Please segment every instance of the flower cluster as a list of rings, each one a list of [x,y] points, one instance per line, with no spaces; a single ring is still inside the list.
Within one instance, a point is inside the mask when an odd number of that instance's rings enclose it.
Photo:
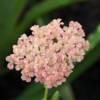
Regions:
[[[60,19],[55,19],[47,25],[41,27],[37,25],[32,26],[31,29],[32,33],[30,36],[26,36],[24,33],[18,40],[17,45],[13,45],[13,54],[12,54],[9,56],[7,56],[6,61],[8,61],[8,67],[11,71],[14,67],[17,71],[21,70],[21,79],[27,81],[27,82],[31,82],[32,78],[34,78],[36,82],[39,82],[43,84],[49,88],[55,87],[63,83],[70,74],[71,73],[73,68],[74,68],[74,62],[80,62],[83,58],[85,54],[85,52],[89,49],[89,45],[88,41],[84,39],[85,34],[83,30],[81,25],[77,22],[71,21],[68,26],[64,26],[64,23],[60,21],[62,20]]]

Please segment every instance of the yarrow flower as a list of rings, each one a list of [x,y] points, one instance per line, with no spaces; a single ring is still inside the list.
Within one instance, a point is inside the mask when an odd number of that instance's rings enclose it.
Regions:
[[[20,69],[21,73],[21,79],[27,82],[31,82],[31,81],[33,77],[36,82],[39,82],[43,84],[49,88],[56,87],[64,82],[69,75],[71,74],[74,67],[74,63],[76,62],[80,62],[84,57],[85,53],[89,48],[89,42],[84,38],[85,36],[84,30],[83,30],[81,25],[77,22],[73,21],[70,22],[68,26],[64,26],[64,23],[60,21],[62,20],[60,19],[55,19],[48,24],[49,25],[41,26],[35,25],[31,27],[32,34],[30,36],[26,36],[24,33],[18,40],[17,45],[13,45],[13,54],[12,54],[9,56],[7,56],[6,61],[8,61],[8,68],[11,70],[15,68],[18,72]]]

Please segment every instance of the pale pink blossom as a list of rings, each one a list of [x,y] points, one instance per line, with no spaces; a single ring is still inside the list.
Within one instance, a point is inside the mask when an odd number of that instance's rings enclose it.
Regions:
[[[81,25],[77,22],[71,21],[69,24],[69,26],[64,26],[64,23],[60,21],[62,20],[60,19],[55,19],[47,25],[41,27],[37,25],[35,25],[31,27],[32,33],[30,36],[26,36],[24,33],[18,40],[17,45],[13,45],[13,54],[12,54],[6,58],[6,61],[8,61],[8,67],[11,71],[14,67],[18,72],[20,69],[21,73],[21,79],[27,82],[31,82],[32,78],[34,78],[36,82],[39,82],[45,85],[49,88],[56,87],[64,82],[68,76],[72,73],[74,66],[73,62],[80,62],[84,57],[85,53],[89,48],[89,44],[87,40],[84,39],[85,35],[84,30],[83,30]]]

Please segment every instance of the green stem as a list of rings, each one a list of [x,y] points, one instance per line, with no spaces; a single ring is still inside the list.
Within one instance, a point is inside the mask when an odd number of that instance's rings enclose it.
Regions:
[[[48,94],[48,89],[49,88],[45,87],[44,98],[43,96],[42,100],[47,100]]]

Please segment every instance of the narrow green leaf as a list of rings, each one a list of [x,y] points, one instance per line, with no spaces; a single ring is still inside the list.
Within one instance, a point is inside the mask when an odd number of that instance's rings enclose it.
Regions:
[[[53,95],[50,100],[59,100],[59,91],[56,91]]]
[[[23,10],[23,9],[27,3],[28,0],[0,0],[0,48],[1,46],[0,51],[2,59],[4,56],[5,58],[6,53],[10,50],[8,50],[10,45],[8,41],[13,41],[14,37],[16,34],[13,30],[14,30],[16,21],[17,21],[20,14]]]
[[[5,38],[5,34],[11,34],[12,29],[15,27],[15,24],[20,14],[23,10],[23,9],[27,3],[28,0],[0,0],[0,23],[2,27],[1,29],[0,27],[0,34],[1,32],[0,36],[0,40],[4,39]]]
[[[97,29],[92,33],[94,34],[91,34],[88,38],[88,39],[90,43],[90,47],[91,49],[95,48],[95,47],[99,42],[100,44],[100,25],[98,25]]]
[[[63,100],[75,100],[74,97],[72,89],[70,84],[66,83],[68,84],[66,84],[59,86],[59,89],[60,95],[62,99]]]
[[[49,0],[45,1],[35,6],[27,13],[25,17],[21,23],[20,27],[19,25],[19,30],[22,31],[28,27],[29,27],[30,24],[37,19],[46,13],[47,13],[53,10],[63,6],[68,6],[72,4],[76,3],[80,1],[84,1],[82,0]]]

